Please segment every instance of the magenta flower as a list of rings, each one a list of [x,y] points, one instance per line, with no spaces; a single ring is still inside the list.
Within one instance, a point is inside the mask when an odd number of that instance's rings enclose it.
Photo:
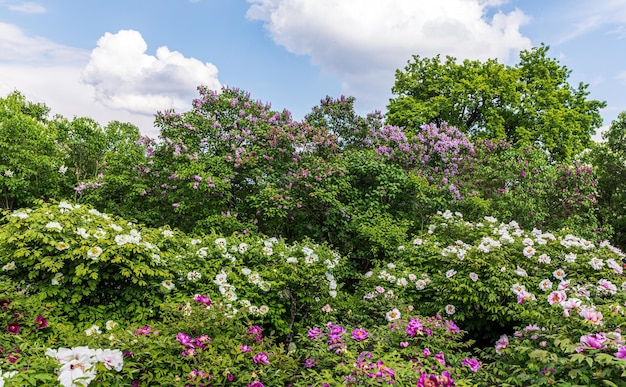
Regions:
[[[250,334],[255,335],[256,340],[260,342],[260,340],[261,342],[263,337],[261,331],[262,333],[262,328],[258,326],[251,326],[253,327],[249,328],[247,332]]]
[[[462,360],[461,364],[464,365],[468,366],[473,372],[477,372],[480,367],[480,363],[477,361],[479,360],[466,358]]]
[[[193,339],[188,335],[183,333],[179,332],[176,338],[180,344],[184,346],[188,346],[193,347],[194,345]]]
[[[618,346],[618,352],[617,352],[613,355],[616,355],[614,356],[620,359],[626,359],[626,346]]]
[[[259,381],[255,381],[249,384],[247,384],[247,387],[264,387],[264,385]]]
[[[352,334],[352,338],[356,340],[357,341],[362,341],[367,339],[369,335],[366,331],[360,328],[358,329],[353,330]]]
[[[251,348],[248,346],[244,344],[245,345],[241,345],[240,350],[245,353],[248,352],[250,352]]]
[[[314,340],[315,340],[323,335],[321,329],[317,328],[312,328],[308,330],[308,334],[307,335],[309,339]]]
[[[36,328],[38,329],[42,329],[47,327],[48,325],[48,321],[42,315],[38,315],[35,320]]]
[[[262,364],[269,365],[270,363],[269,358],[267,354],[263,352],[258,352],[253,358],[254,362],[257,364]]]
[[[150,335],[151,333],[151,329],[153,329],[149,326],[143,326],[143,327],[136,329],[134,333],[136,335]]]
[[[304,364],[306,368],[310,368],[314,367],[316,363],[316,359],[311,358],[307,358],[305,361],[305,364]]]
[[[16,322],[12,323],[9,323],[6,330],[8,333],[17,334],[18,334],[20,329],[20,325]]]
[[[194,296],[194,300],[199,303],[202,303],[208,306],[210,306],[212,303],[211,299],[207,296],[199,294],[197,294]]]

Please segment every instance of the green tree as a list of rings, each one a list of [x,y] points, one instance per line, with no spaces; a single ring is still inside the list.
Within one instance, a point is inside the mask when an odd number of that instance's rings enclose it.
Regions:
[[[546,55],[550,47],[543,45],[521,52],[519,64],[512,66],[505,66],[492,59],[484,62],[466,60],[460,63],[454,57],[448,57],[443,62],[440,57],[424,58],[415,55],[403,71],[397,69],[395,83],[391,91],[396,97],[389,101],[387,119],[388,123],[416,131],[424,124],[432,122],[439,126],[444,122],[457,127],[475,138],[506,140],[519,147],[535,145],[550,152],[552,158],[556,160],[569,160],[588,146],[595,131],[603,123],[598,110],[606,106],[606,102],[588,99],[588,84],[581,83],[575,88],[568,83],[571,71]]]
[[[626,191],[625,187],[626,181],[626,111],[619,114],[616,120],[612,121],[609,130],[603,134],[605,142],[594,144],[586,157],[593,165],[598,178],[598,199],[601,217],[602,221],[612,226],[614,231],[614,241],[622,248],[626,248],[626,209],[624,203],[626,203]]]
[[[6,209],[11,209],[33,204],[36,199],[45,199],[54,197],[58,194],[59,169],[62,164],[61,153],[55,144],[56,134],[55,129],[49,125],[46,119],[49,109],[43,104],[29,102],[20,92],[16,91],[4,98],[0,98],[0,191],[1,199],[0,206]]]

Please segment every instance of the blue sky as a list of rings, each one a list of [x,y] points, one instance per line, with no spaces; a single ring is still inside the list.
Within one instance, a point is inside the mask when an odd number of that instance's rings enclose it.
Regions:
[[[246,89],[256,99],[271,103],[276,110],[288,109],[299,120],[325,96],[351,95],[356,97],[356,110],[363,115],[375,110],[384,110],[389,99],[396,69],[404,67],[414,54],[426,57],[438,54],[471,59],[496,58],[506,64],[516,64],[521,50],[544,43],[551,47],[549,54],[571,70],[570,83],[589,83],[590,98],[608,101],[602,113],[606,126],[626,109],[626,15],[626,0],[232,0],[109,0],[104,2],[55,0],[0,0],[0,96],[17,89],[32,100],[46,103],[54,113],[68,117],[89,116],[104,124],[111,120],[132,121],[146,134],[154,137],[159,133],[151,126],[155,111],[172,108],[182,112],[190,107],[199,83],[216,88],[226,85]]]

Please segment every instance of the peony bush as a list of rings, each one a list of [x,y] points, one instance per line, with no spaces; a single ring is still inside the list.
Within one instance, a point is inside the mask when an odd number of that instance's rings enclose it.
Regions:
[[[414,386],[529,385],[619,385],[626,374],[626,343],[622,337],[626,285],[623,266],[624,253],[606,241],[587,240],[566,230],[524,230],[515,222],[502,222],[490,216],[479,222],[467,222],[460,213],[441,211],[423,233],[397,243],[375,267],[357,278],[344,258],[327,246],[305,240],[291,244],[282,239],[246,233],[227,236],[211,233],[189,235],[166,227],[150,228],[78,204],[52,202],[7,213],[0,227],[0,385],[207,386],[211,385],[262,386],[409,385]]]

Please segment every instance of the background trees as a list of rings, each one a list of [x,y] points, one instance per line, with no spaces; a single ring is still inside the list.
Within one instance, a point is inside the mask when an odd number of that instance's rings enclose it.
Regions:
[[[444,122],[457,127],[475,138],[506,140],[520,147],[535,145],[550,152],[552,158],[556,160],[569,160],[589,145],[591,136],[602,123],[599,110],[605,106],[605,102],[587,99],[589,85],[581,83],[575,88],[568,83],[571,71],[546,55],[550,47],[542,46],[521,52],[519,64],[511,67],[503,65],[492,59],[484,62],[466,60],[459,64],[455,58],[448,57],[443,62],[439,56],[432,58],[413,57],[403,71],[397,69],[395,83],[392,90],[396,97],[389,102],[387,120],[391,124],[405,127],[415,132],[422,124],[433,122],[439,125]]]

